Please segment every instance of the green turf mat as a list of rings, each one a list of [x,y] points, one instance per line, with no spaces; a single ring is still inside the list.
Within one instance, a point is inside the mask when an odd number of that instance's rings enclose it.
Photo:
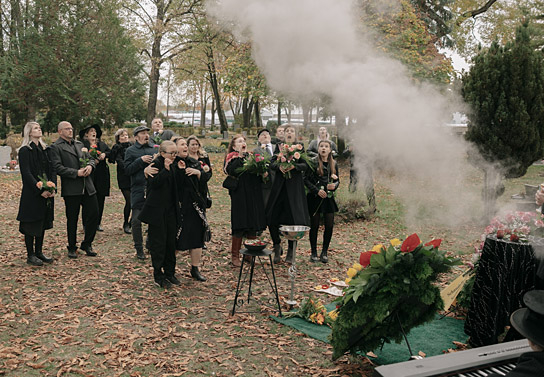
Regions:
[[[415,328],[411,330],[407,336],[413,352],[416,354],[420,351],[424,352],[427,357],[441,354],[449,348],[456,348],[452,341],[466,342],[468,337],[464,332],[464,321],[446,317],[441,319],[437,314],[435,320]],[[297,317],[289,318],[282,318],[271,316],[275,321],[294,328],[315,339],[322,341],[326,343],[330,343],[328,337],[332,330],[327,326],[323,326],[314,324]],[[399,344],[385,344],[382,349],[372,351],[379,357],[375,358],[370,357],[371,360],[381,365],[407,361],[410,355],[406,344],[403,342]],[[333,309],[334,305],[325,305],[329,311]]]

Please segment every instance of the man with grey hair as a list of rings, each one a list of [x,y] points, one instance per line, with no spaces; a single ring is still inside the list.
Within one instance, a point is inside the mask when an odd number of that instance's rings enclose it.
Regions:
[[[82,143],[73,139],[73,127],[68,121],[61,121],[58,126],[59,137],[51,146],[51,157],[53,168],[61,178],[61,195],[65,201],[67,222],[68,252],[68,258],[77,258],[77,225],[81,206],[83,214],[85,237],[81,243],[80,248],[85,251],[88,256],[96,256],[97,254],[92,247],[98,224],[98,204],[95,187],[90,176],[95,167],[95,160],[89,156]]]

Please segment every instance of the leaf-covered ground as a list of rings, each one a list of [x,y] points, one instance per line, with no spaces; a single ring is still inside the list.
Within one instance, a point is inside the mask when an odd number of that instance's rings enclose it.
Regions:
[[[203,256],[202,272],[209,280],[200,284],[189,277],[189,256],[185,253],[178,253],[177,275],[183,285],[165,291],[153,284],[150,260],[136,260],[131,237],[121,232],[123,196],[115,187],[107,200],[103,223],[105,231],[98,233],[93,247],[99,252],[98,258],[90,258],[81,253],[75,261],[66,256],[66,237],[63,199],[58,197],[55,204],[56,218],[54,229],[46,232],[45,253],[56,258],[52,265],[33,267],[26,264],[24,244],[16,219],[21,184],[19,174],[0,174],[0,240],[0,373],[9,376],[184,376],[204,375],[227,376],[320,376],[371,375],[372,367],[367,360],[344,357],[333,364],[331,347],[272,321],[269,317],[275,310],[265,308],[255,313],[230,315],[239,271],[229,265],[230,235],[230,199],[221,184],[223,176],[217,168],[210,186],[214,202],[209,214],[214,236]],[[421,229],[406,229],[402,221],[402,207],[388,189],[381,185],[378,171],[376,182],[379,213],[373,221],[336,224],[327,265],[310,263],[308,238],[299,242],[298,255],[297,300],[309,294],[314,286],[334,277],[344,279],[346,269],[358,258],[359,252],[408,232],[418,231],[423,239],[444,238],[443,247],[457,254],[470,255],[482,229],[480,225],[468,224],[454,230],[427,226]],[[282,264],[276,270],[281,301],[288,297],[290,285],[286,265]],[[259,271],[255,277],[255,296],[268,299],[264,276]],[[509,183],[507,194],[518,192],[523,179]],[[533,168],[524,180],[534,183],[541,168]],[[214,155],[214,161],[218,167],[223,156]],[[326,303],[333,297],[321,296]],[[83,238],[80,224],[79,241]]]

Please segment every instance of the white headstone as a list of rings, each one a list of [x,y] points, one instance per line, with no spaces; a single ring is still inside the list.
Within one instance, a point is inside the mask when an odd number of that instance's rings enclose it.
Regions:
[[[9,146],[0,146],[0,167],[6,167],[6,166],[11,160],[11,156],[12,148]]]

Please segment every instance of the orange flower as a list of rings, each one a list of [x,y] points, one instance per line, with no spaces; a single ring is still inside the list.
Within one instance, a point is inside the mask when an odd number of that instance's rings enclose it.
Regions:
[[[52,188],[56,187],[54,183],[52,181],[48,181],[46,185],[48,185],[46,186]]]
[[[411,252],[417,248],[421,243],[421,241],[417,235],[418,234],[414,233],[405,239],[405,240],[402,244],[401,248],[401,252]]]

